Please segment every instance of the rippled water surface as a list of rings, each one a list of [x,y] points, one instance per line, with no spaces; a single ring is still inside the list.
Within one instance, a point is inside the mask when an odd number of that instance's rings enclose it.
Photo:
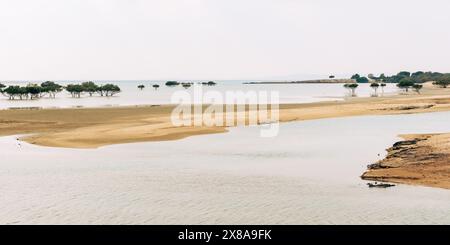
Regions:
[[[384,150],[398,140],[397,135],[403,133],[417,133],[450,132],[450,112],[415,115],[374,116],[319,120],[282,124],[279,136],[272,138],[259,138],[259,127],[234,128],[227,134],[197,136],[177,141],[128,144],[111,146],[90,150],[68,149],[41,147],[23,143],[19,147],[14,137],[0,137],[0,224],[255,224],[450,224],[450,190],[402,185],[387,189],[369,189],[359,177],[369,164],[384,156]]]

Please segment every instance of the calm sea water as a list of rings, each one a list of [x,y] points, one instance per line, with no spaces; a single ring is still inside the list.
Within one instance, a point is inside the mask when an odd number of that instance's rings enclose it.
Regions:
[[[359,177],[369,164],[384,156],[386,148],[398,140],[397,135],[405,133],[427,133],[448,132],[450,128],[450,112],[425,114],[388,116],[370,116],[308,121],[282,124],[279,136],[272,138],[259,138],[259,127],[232,128],[227,134],[197,136],[177,141],[140,143],[117,145],[88,150],[41,147],[23,143],[20,148],[13,137],[0,137],[0,224],[7,224],[450,224],[450,190],[402,185],[387,189],[369,189]]]
[[[97,95],[90,97],[85,95],[81,98],[73,98],[65,91],[58,94],[55,99],[43,98],[36,100],[17,100],[11,101],[4,97],[0,97],[0,108],[27,107],[89,107],[112,106],[170,104],[172,94],[176,91],[186,91],[193,95],[193,88],[185,89],[181,86],[173,87],[168,87],[163,84],[166,82],[158,81],[117,81],[113,82],[121,87],[122,92],[112,97],[101,97]],[[348,91],[343,88],[343,84],[284,84],[280,85],[274,84],[243,84],[243,81],[218,81],[216,86],[202,86],[204,92],[213,90],[218,91],[223,95],[228,91],[234,92],[239,91],[247,92],[250,91],[279,91],[280,103],[306,103],[331,100],[340,100],[349,95]],[[373,91],[368,84],[361,84],[357,91],[358,96],[363,97],[367,97],[371,95]],[[385,94],[394,93],[398,91],[394,84],[388,84],[384,90]],[[4,82],[5,85],[26,85],[27,82],[16,83]],[[141,84],[147,87],[141,91],[136,87]],[[160,88],[156,90],[151,87],[154,84],[159,84]],[[58,82],[64,85],[72,82]],[[101,84],[106,82],[95,82]],[[380,94],[382,89],[379,89]]]

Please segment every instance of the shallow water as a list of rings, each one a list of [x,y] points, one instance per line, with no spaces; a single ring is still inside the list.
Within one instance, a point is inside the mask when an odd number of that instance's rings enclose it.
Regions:
[[[186,91],[193,95],[193,88],[185,89],[180,86],[176,87],[168,87],[164,85],[165,82],[158,81],[154,82],[150,81],[115,81],[114,83],[121,87],[122,92],[112,97],[101,97],[97,95],[90,97],[86,94],[81,98],[73,98],[65,91],[58,94],[56,98],[52,99],[44,97],[38,100],[17,100],[11,101],[4,97],[0,97],[0,109],[19,107],[42,107],[46,108],[57,107],[86,107],[143,105],[166,104],[170,104],[172,94],[176,91]],[[223,95],[228,91],[241,91],[245,92],[252,91],[275,91],[279,92],[280,103],[308,103],[320,101],[339,100],[348,95],[348,91],[344,89],[342,84],[284,84],[280,85],[272,84],[245,84],[241,81],[219,81],[216,86],[202,86],[204,92],[213,90],[218,91]],[[361,84],[357,91],[357,95],[361,97],[368,97],[374,92],[368,84]],[[399,91],[394,84],[388,84],[384,90],[385,94],[395,93]],[[144,84],[147,87],[141,91],[136,87],[140,84]],[[24,86],[28,83],[13,83],[3,82],[7,85],[19,84]],[[154,84],[159,84],[160,88],[156,90],[151,87]],[[60,84],[65,85],[72,82],[59,82]],[[97,82],[99,85],[103,82]]]
[[[359,177],[369,164],[384,156],[384,150],[398,140],[397,134],[450,132],[450,112],[412,115],[384,116],[372,116],[317,120],[282,124],[279,136],[272,138],[259,138],[260,127],[233,128],[226,134],[197,136],[177,141],[140,143],[115,145],[92,150],[66,149],[34,146],[24,143],[18,146],[14,137],[0,137],[0,224],[226,224],[450,224],[450,190],[402,185],[387,189],[369,189]]]

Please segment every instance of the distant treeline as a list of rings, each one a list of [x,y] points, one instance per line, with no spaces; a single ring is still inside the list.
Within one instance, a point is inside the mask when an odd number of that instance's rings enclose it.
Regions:
[[[0,93],[7,97],[11,100],[20,99],[18,100],[33,99],[37,99],[46,96],[50,98],[55,98],[56,94],[64,90],[70,93],[72,97],[80,98],[82,94],[87,93],[90,97],[97,93],[102,96],[110,97],[122,91],[119,86],[112,84],[97,85],[93,82],[84,82],[80,84],[70,84],[66,86],[61,85],[51,81],[47,81],[40,84],[29,84],[25,86],[20,86],[16,85],[6,86],[0,83]]]
[[[412,73],[407,71],[402,71],[397,74],[392,76],[386,76],[382,74],[378,76],[374,76],[373,74],[369,74],[367,77],[361,76],[357,73],[350,78],[355,80],[359,83],[367,83],[371,82],[386,83],[423,83],[431,81],[435,82],[435,84],[443,87],[447,87],[450,82],[450,73],[428,72],[424,72],[420,71]]]

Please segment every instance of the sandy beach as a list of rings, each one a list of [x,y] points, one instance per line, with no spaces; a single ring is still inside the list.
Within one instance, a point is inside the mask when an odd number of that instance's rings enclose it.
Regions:
[[[171,116],[174,105],[153,106],[115,107],[93,108],[47,109],[26,109],[0,110],[0,136],[30,134],[21,139],[30,143],[43,146],[78,148],[94,148],[114,144],[151,141],[174,140],[196,135],[227,132],[226,127],[188,126],[178,127],[172,125]],[[305,104],[283,104],[279,106],[279,121],[283,122],[366,115],[379,115],[402,114],[445,111],[450,110],[450,90],[428,87],[420,94],[397,95],[393,96],[369,98],[349,98],[343,101],[322,102]]]

